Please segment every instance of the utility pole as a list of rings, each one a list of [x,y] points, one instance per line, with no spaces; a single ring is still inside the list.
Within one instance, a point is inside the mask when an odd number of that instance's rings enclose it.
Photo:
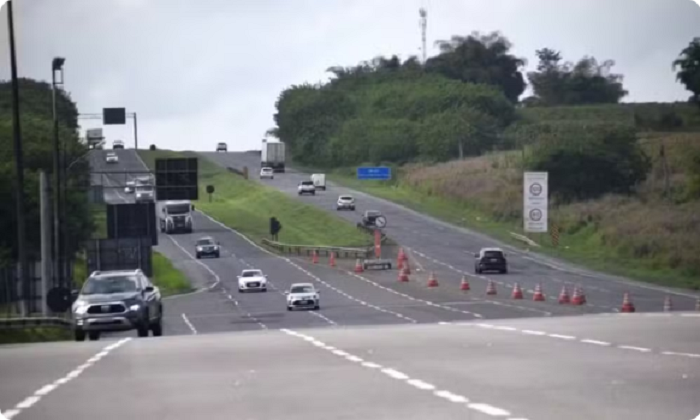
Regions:
[[[421,46],[422,52],[422,63],[425,64],[427,59],[427,10],[424,8],[420,8],[419,12],[420,18],[419,24],[420,24],[421,32],[422,48]]]
[[[137,113],[135,112],[133,113],[134,125],[134,133],[135,145],[135,149],[138,150],[138,132],[137,117]]]
[[[27,260],[25,220],[24,167],[21,131],[19,103],[19,86],[17,70],[13,15],[13,1],[9,0],[7,4],[8,26],[9,38],[11,71],[12,89],[12,111],[14,152],[16,176],[15,190],[16,198],[17,246],[19,263],[17,273],[17,277],[22,287],[22,301],[21,314],[25,316],[28,315],[29,303],[30,285],[27,276],[28,267]]]
[[[46,297],[50,288],[49,283],[51,280],[51,225],[50,188],[48,178],[44,170],[40,170],[40,219],[41,241],[41,308],[43,316],[48,316],[48,310]]]
[[[56,73],[61,72],[65,59],[57,57],[52,60],[52,100],[53,122],[53,179],[54,189],[53,206],[54,232],[53,243],[54,261],[53,274],[55,278],[55,286],[62,286],[62,268],[61,216],[61,192],[62,188],[61,179],[61,164],[60,153],[59,126],[57,110],[57,105],[56,90],[57,86]],[[60,82],[62,84],[62,76]]]

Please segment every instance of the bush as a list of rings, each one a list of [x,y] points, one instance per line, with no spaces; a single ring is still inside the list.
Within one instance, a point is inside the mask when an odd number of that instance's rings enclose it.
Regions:
[[[149,148],[149,150],[154,151],[157,149],[155,144],[151,144]]]

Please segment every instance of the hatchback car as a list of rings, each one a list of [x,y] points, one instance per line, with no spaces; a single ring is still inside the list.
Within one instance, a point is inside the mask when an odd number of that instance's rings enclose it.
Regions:
[[[350,210],[354,211],[355,209],[355,198],[349,195],[342,195],[340,196],[339,196],[337,201],[336,208],[338,211],[343,210]]]
[[[274,179],[274,172],[273,168],[267,167],[263,167],[260,171],[260,179],[266,178],[269,179]]]
[[[508,271],[507,261],[503,250],[499,248],[482,248],[479,253],[475,254],[476,261],[475,262],[475,272],[479,274],[488,271],[497,271],[501,273],[507,273]]]

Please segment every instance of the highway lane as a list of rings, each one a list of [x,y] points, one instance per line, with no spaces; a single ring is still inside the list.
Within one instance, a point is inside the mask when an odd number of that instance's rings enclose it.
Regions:
[[[671,295],[676,310],[693,310],[698,293],[640,283],[608,274],[600,273],[501,243],[484,235],[462,228],[456,227],[390,202],[328,182],[328,190],[319,192],[314,196],[305,196],[300,199],[318,207],[336,213],[355,224],[365,210],[373,209],[382,211],[388,218],[387,234],[412,251],[414,257],[424,259],[426,270],[439,272],[453,287],[457,286],[462,275],[467,275],[477,290],[485,290],[489,278],[498,284],[502,292],[511,289],[516,281],[526,290],[533,291],[539,282],[549,296],[556,296],[565,284],[572,293],[572,287],[578,285],[584,288],[591,311],[610,312],[620,307],[624,292],[630,292],[638,311],[662,311],[664,296]],[[510,271],[509,275],[476,275],[473,270],[473,253],[486,246],[499,246],[505,249],[509,259]],[[221,153],[207,152],[200,154],[224,166],[240,168],[247,165],[253,174],[259,170],[259,155],[255,153]],[[309,180],[308,175],[291,170],[284,174],[276,174],[275,179],[263,182],[297,198],[297,185],[302,180]],[[357,211],[335,212],[335,203],[339,194],[353,194],[357,200]]]
[[[695,314],[666,316],[605,314],[570,317],[518,319],[437,324],[293,329],[166,337],[154,340],[104,341],[99,343],[23,344],[0,354],[0,377],[8,378],[0,395],[0,410],[11,410],[13,420],[34,419],[70,420],[98,417],[108,420],[128,418],[211,419],[260,419],[275,418],[304,419],[427,419],[582,420],[632,418],[641,420],[692,419],[700,413],[700,340],[696,340],[700,319]],[[21,367],[34,363],[39,356],[45,366],[16,386]],[[106,347],[100,359],[91,355]],[[71,375],[73,380],[60,382]]]

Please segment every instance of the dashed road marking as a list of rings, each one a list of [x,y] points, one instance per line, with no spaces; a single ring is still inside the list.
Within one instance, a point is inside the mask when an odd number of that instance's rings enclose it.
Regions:
[[[634,346],[620,345],[619,344],[618,348],[627,350],[631,350],[641,352],[651,352],[652,350],[648,348]]]
[[[602,346],[611,346],[611,343],[603,341],[588,339],[581,339],[583,340],[579,340],[583,343],[592,344]]]
[[[197,330],[188,318],[185,313],[182,313],[181,316],[186,325],[189,327],[193,335],[195,335],[197,334]]]
[[[485,403],[471,403],[467,397],[454,393],[448,390],[438,389],[437,386],[423,380],[411,377],[410,375],[393,368],[388,368],[369,361],[363,361],[358,366],[366,367],[370,369],[378,370],[390,378],[403,382],[420,391],[432,391],[432,395],[448,401],[452,403],[461,404],[467,409],[496,417],[506,417],[511,415],[510,411]],[[310,336],[286,329],[282,329],[281,331],[291,336],[315,343],[320,341]],[[354,359],[362,359],[344,351],[334,348],[331,353],[339,356],[348,361],[355,361]]]
[[[575,340],[576,338],[575,336],[558,334],[548,334],[549,337],[567,340]]]
[[[131,340],[131,338],[125,338],[106,347],[99,353],[61,378],[50,384],[44,386],[39,389],[32,395],[19,402],[13,409],[5,411],[3,415],[9,420],[15,417],[23,411],[35,405],[45,396],[59,387],[80,376],[84,371],[92,366],[111,352]]]

